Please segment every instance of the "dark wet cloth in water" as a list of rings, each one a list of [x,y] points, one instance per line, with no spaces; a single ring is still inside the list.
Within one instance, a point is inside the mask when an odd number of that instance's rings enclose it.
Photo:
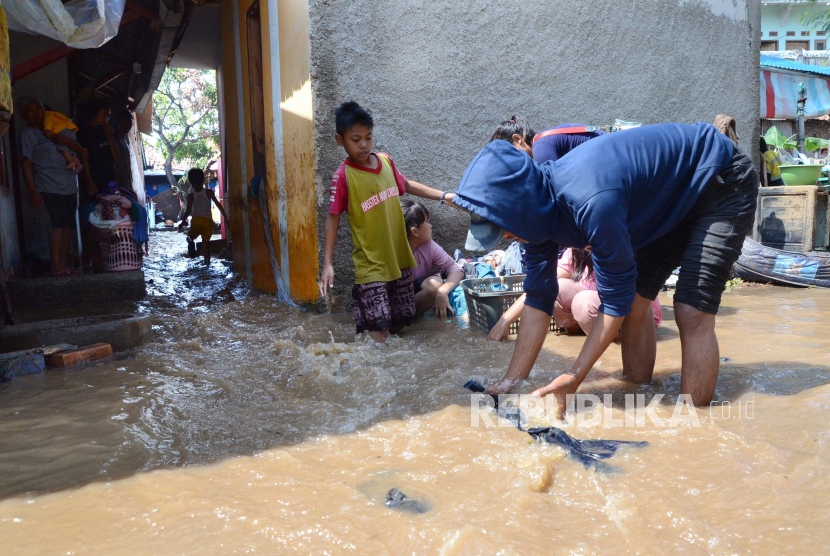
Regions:
[[[388,492],[384,503],[388,508],[416,513],[427,513],[431,508],[429,505],[419,500],[409,498],[402,492],[396,488],[392,488]]]
[[[616,467],[611,466],[602,460],[612,457],[620,446],[644,447],[649,443],[645,441],[632,441],[585,439],[581,440],[573,438],[564,431],[555,427],[539,427],[524,429],[522,425],[523,418],[518,407],[499,408],[497,396],[492,396],[494,407],[499,415],[511,422],[520,430],[526,432],[539,442],[557,445],[565,449],[569,456],[581,462],[587,469],[593,466],[598,472],[610,472],[617,471]],[[485,389],[480,383],[470,379],[464,386],[471,391],[478,393],[483,393]]]

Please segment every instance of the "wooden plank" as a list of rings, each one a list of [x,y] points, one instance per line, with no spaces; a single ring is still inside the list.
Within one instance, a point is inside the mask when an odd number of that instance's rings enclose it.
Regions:
[[[61,44],[27,60],[18,64],[11,68],[11,74],[13,83],[57,61],[66,57],[77,49]]]

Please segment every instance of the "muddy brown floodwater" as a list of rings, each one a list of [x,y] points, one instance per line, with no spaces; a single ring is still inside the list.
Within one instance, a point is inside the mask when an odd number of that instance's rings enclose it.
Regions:
[[[349,315],[318,315],[281,306],[271,297],[254,295],[217,260],[208,268],[177,256],[154,255],[147,263],[151,295],[137,310],[153,313],[155,341],[132,354],[79,370],[53,371],[0,384],[0,536],[3,554],[230,554],[234,553],[495,554],[562,554],[627,553],[758,554],[814,552],[830,542],[827,502],[830,497],[830,290],[771,288],[727,292],[717,324],[723,361],[716,396],[720,406],[699,413],[700,426],[659,427],[647,419],[643,427],[617,428],[577,423],[572,413],[561,426],[574,437],[648,440],[649,447],[624,450],[610,460],[620,471],[602,474],[584,468],[557,447],[532,443],[527,435],[512,428],[471,427],[470,396],[461,387],[471,377],[486,382],[502,376],[514,343],[489,343],[482,333],[428,318],[381,347],[353,334]],[[622,417],[624,394],[667,395],[656,413],[668,419],[679,388],[679,340],[670,309],[659,333],[657,368],[653,385],[638,387],[621,381],[619,347],[611,346],[581,391],[614,394],[613,416]],[[584,338],[549,335],[542,355],[521,392],[529,392],[568,369]],[[392,487],[432,507],[426,514],[390,510],[381,502]],[[154,245],[182,244],[181,234],[155,235]],[[668,309],[672,300],[663,293],[660,299]]]

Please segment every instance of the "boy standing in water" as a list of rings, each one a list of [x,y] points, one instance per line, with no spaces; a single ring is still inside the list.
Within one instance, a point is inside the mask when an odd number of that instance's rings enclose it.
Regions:
[[[323,298],[334,282],[333,253],[341,213],[347,212],[354,246],[352,257],[355,269],[355,284],[352,289],[355,311],[357,334],[367,330],[375,341],[383,342],[390,332],[397,333],[403,326],[411,324],[415,314],[415,300],[412,271],[416,264],[407,237],[399,196],[408,193],[433,200],[450,201],[454,195],[406,179],[396,168],[389,155],[372,152],[373,119],[369,111],[354,102],[345,102],[335,112],[337,142],[349,155],[333,176],[330,192],[330,208],[325,230],[324,264],[319,284],[320,293]]]
[[[179,228],[179,232],[183,229],[188,217],[193,214],[191,225],[187,235],[188,249],[188,256],[193,257],[197,255],[194,240],[201,235],[205,266],[210,264],[210,252],[209,245],[214,225],[211,213],[211,202],[215,203],[224,218],[228,220],[227,214],[211,189],[204,186],[205,178],[204,172],[198,168],[193,168],[188,171],[188,180],[193,188],[187,199],[187,208]]]

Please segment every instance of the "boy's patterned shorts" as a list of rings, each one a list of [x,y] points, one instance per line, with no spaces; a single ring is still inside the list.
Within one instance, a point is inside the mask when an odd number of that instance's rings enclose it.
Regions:
[[[397,325],[410,325],[414,319],[416,309],[412,269],[401,269],[402,276],[397,280],[390,282],[376,282],[364,284],[354,284],[352,294],[355,306],[356,330],[359,334],[365,330],[372,331],[383,331]]]

